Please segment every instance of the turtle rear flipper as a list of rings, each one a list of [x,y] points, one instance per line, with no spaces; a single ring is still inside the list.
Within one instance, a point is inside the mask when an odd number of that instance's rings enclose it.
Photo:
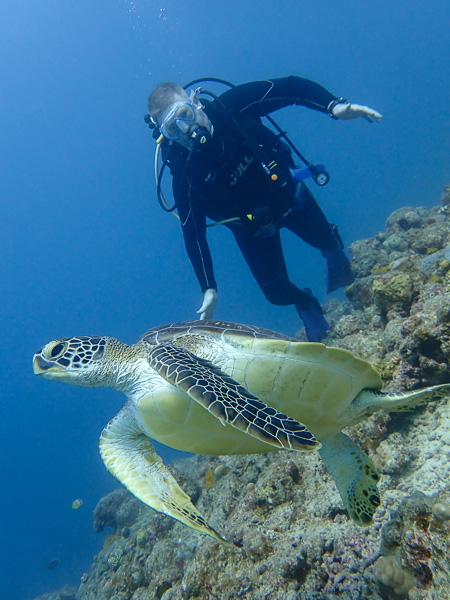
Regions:
[[[450,395],[450,384],[441,384],[417,390],[394,394],[368,390],[362,390],[355,400],[355,406],[357,409],[364,408],[367,412],[372,413],[379,410],[384,410],[388,412],[399,412],[412,410],[416,407],[433,402],[439,401]]]
[[[170,344],[160,344],[150,351],[148,357],[150,366],[164,379],[178,389],[186,393],[218,419],[274,447],[306,451],[317,450],[321,445],[305,425],[267,405],[249,392],[237,382],[210,362],[197,356],[189,351]]]
[[[183,491],[157,454],[149,439],[138,427],[131,406],[128,402],[121,411],[110,422],[103,431],[100,438],[100,451],[103,462],[110,473],[117,479],[137,498],[155,510],[163,513],[202,533],[207,534],[223,543],[230,544],[210,527],[204,518],[191,502],[189,496]]]
[[[380,478],[372,462],[349,437],[342,433],[338,433],[322,441],[322,446],[319,452],[321,457],[334,480],[344,503],[353,521],[359,525],[365,526],[371,523],[374,514],[380,503],[380,497],[377,487],[377,483]]]

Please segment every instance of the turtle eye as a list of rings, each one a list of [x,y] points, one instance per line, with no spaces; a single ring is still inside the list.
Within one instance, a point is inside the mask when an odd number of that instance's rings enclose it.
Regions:
[[[46,349],[45,353],[47,356],[47,358],[51,358],[54,359],[58,357],[64,352],[66,348],[66,344],[60,342],[55,345],[51,347]]]

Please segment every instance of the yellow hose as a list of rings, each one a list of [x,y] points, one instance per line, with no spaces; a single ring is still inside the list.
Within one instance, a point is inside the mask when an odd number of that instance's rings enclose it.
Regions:
[[[169,210],[169,206],[165,198],[160,185],[159,178],[158,168],[160,151],[161,151],[161,146],[164,139],[164,136],[161,134],[157,140],[156,144],[155,159],[154,164],[155,174],[155,178],[157,189],[159,188],[159,192],[161,200],[165,207]],[[174,211],[170,211],[175,218],[179,219],[179,217]]]

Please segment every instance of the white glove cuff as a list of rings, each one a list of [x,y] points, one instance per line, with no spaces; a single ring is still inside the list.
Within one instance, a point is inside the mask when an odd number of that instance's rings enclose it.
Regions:
[[[337,99],[336,99],[329,103],[326,110],[327,114],[334,120],[338,120],[338,117],[334,116],[333,111],[334,108],[339,104],[345,104],[348,102],[346,98],[341,97]]]

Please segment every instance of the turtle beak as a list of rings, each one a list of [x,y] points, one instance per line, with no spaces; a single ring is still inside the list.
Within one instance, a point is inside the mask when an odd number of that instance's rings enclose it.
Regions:
[[[38,353],[33,356],[33,368],[34,374],[42,376],[49,379],[57,378],[58,373],[63,374],[64,370],[56,364],[43,358],[41,354]]]

